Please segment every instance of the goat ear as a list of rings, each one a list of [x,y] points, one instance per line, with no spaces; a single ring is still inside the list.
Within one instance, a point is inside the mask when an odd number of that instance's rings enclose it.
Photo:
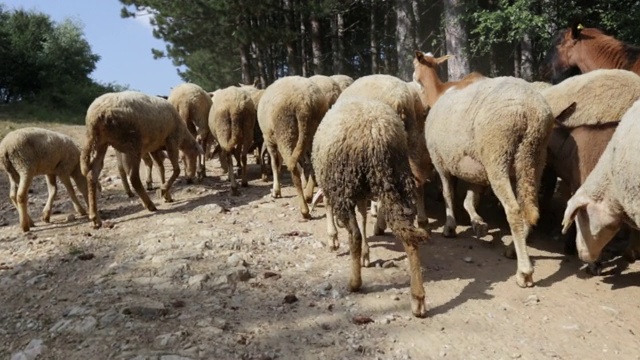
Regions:
[[[565,121],[574,113],[576,109],[577,103],[574,101],[566,108],[559,113],[559,114],[555,116],[555,120],[557,124],[561,124]]]
[[[562,223],[563,228],[562,229],[562,235],[566,234],[569,228],[574,221],[578,211],[583,208],[586,207],[589,202],[589,198],[583,195],[574,196],[568,201],[567,206]]]
[[[446,54],[448,55],[445,55],[436,59],[435,61],[438,65],[448,60],[449,59],[454,57],[454,55]]]
[[[415,55],[417,60],[421,62],[424,57],[424,56],[423,52],[419,51],[415,51]]]

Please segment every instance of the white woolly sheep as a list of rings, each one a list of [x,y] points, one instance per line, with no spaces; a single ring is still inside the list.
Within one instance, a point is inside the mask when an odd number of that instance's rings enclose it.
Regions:
[[[640,101],[636,101],[622,118],[611,140],[593,170],[568,202],[563,221],[563,234],[567,231],[575,219],[576,225],[576,245],[580,259],[586,262],[592,262],[596,260],[604,247],[618,231],[624,222],[636,229],[640,226],[640,194],[638,190],[638,180],[640,176],[640,143],[638,139],[640,135]]]
[[[287,76],[277,80],[266,89],[258,105],[258,119],[270,157],[274,183],[273,184],[272,197],[281,197],[279,174],[280,166],[283,161],[292,175],[292,179],[298,195],[301,213],[304,218],[310,218],[307,202],[311,200],[315,184],[315,180],[312,168],[304,191],[297,163],[310,154],[312,141],[317,128],[328,108],[325,95],[315,83],[307,78],[296,76]]]
[[[572,103],[576,103],[576,110],[562,122],[564,126],[570,128],[578,126],[603,124],[609,122],[618,122],[625,113],[640,96],[640,77],[631,71],[618,69],[600,69],[568,78],[560,83],[542,90],[541,92],[549,104],[555,117]]]
[[[323,94],[325,94],[329,108],[335,103],[342,91],[342,90],[338,83],[328,76],[322,75],[314,75],[308,78],[312,81],[321,89]]]
[[[338,74],[334,74],[336,75],[331,75],[330,78],[336,82],[339,86],[341,90],[342,92],[354,82],[354,79],[346,75]]]
[[[83,197],[87,201],[87,182],[80,170],[80,149],[77,143],[69,136],[56,132],[39,128],[29,127],[12,131],[5,136],[0,143],[0,162],[9,178],[10,184],[10,200],[18,211],[22,231],[28,231],[35,225],[28,212],[27,205],[28,191],[34,176],[41,175],[46,175],[49,196],[43,211],[42,220],[48,223],[50,219],[52,204],[57,192],[56,178],[59,177],[66,189],[76,211],[82,215],[86,215],[86,211],[77,198],[70,179],[74,181]]]
[[[243,187],[248,185],[247,174],[247,153],[253,141],[254,135],[254,129],[256,121],[256,111],[253,101],[248,92],[234,86],[230,86],[217,92],[214,98],[213,105],[209,114],[209,125],[210,130],[214,135],[221,147],[221,159],[225,157],[228,165],[228,174],[231,185],[231,195],[238,195],[238,191],[233,166],[233,161],[234,155],[239,156],[241,161],[242,183]]]
[[[97,209],[96,198],[96,186],[107,149],[110,145],[117,151],[124,153],[123,159],[130,171],[129,179],[145,208],[154,212],[156,208],[141,184],[139,174],[141,154],[159,152],[165,149],[173,168],[173,173],[166,182],[161,185],[159,192],[166,202],[172,201],[169,190],[180,172],[179,161],[179,149],[188,157],[194,157],[203,154],[203,150],[190,133],[174,106],[166,100],[134,91],[124,91],[104,94],[95,99],[87,110],[86,121],[86,134],[87,140],[81,154],[81,163],[82,173],[88,178],[89,218],[97,229],[102,225]],[[187,168],[187,174],[192,169]]]
[[[196,138],[203,149],[207,148],[206,140],[209,138],[208,118],[212,103],[212,93],[208,93],[199,86],[191,83],[183,83],[173,88],[167,100],[176,108],[180,116],[187,126],[190,133]],[[186,173],[187,183],[191,183],[197,172],[197,176],[200,180],[206,175],[205,160],[205,156],[198,156],[194,158],[185,157],[185,161],[191,162],[186,167],[194,170]],[[195,165],[197,161],[197,171]]]
[[[413,314],[418,317],[426,316],[425,295],[418,249],[418,242],[428,239],[428,233],[424,230],[413,227],[414,215],[412,199],[415,188],[407,156],[408,149],[405,125],[393,108],[382,102],[366,98],[352,97],[338,101],[325,115],[313,139],[312,160],[319,184],[326,196],[327,215],[335,213],[336,219],[347,227],[349,234],[351,265],[350,291],[358,291],[361,287],[361,259],[368,250],[362,248],[366,242],[361,242],[366,236],[366,203],[374,196],[379,198],[385,210],[378,215],[385,216],[393,232],[403,243],[409,262],[411,281],[411,304]],[[362,216],[362,222],[356,216],[356,207]]]
[[[512,77],[484,78],[466,85],[450,87],[444,94],[438,94],[435,82],[428,82],[437,74],[429,64],[436,63],[432,55],[416,52],[414,78],[423,86],[425,94],[435,94],[438,98],[431,108],[427,118],[425,130],[427,147],[442,184],[446,207],[445,237],[455,234],[456,223],[453,211],[453,199],[451,177],[457,177],[471,184],[464,207],[469,213],[474,230],[478,233],[486,233],[487,225],[469,203],[475,204],[482,186],[490,185],[503,206],[511,231],[518,261],[516,281],[520,287],[533,286],[533,267],[527,254],[526,241],[531,226],[536,224],[539,216],[537,198],[537,192],[546,156],[546,146],[554,121],[551,110],[542,95],[524,80]],[[515,195],[510,182],[510,172],[516,173]]]

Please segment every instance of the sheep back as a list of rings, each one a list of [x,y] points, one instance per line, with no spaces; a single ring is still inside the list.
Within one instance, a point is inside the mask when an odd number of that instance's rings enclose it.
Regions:
[[[322,75],[314,75],[308,78],[313,81],[321,90],[326,97],[329,108],[333,105],[339,96],[342,91],[338,83],[328,76]]]
[[[339,86],[341,90],[342,91],[343,91],[354,82],[353,78],[350,77],[346,75],[338,74],[334,74],[336,75],[331,75],[330,78],[336,82]]]
[[[317,128],[328,108],[326,97],[318,86],[312,81],[307,78],[296,76],[287,76],[277,80],[266,89],[258,105],[258,118],[259,126],[263,134],[265,142],[276,145],[278,150],[289,170],[294,168],[304,152],[311,151],[312,140]]]
[[[426,111],[415,88],[412,87],[400,79],[390,75],[377,74],[360,77],[341,93],[338,101],[351,97],[364,97],[380,101],[390,106],[401,118],[404,123],[409,149],[409,160],[411,169],[419,184],[426,182],[431,172],[431,160],[426,147],[424,131]]]
[[[234,86],[230,86],[217,92],[213,101],[213,105],[209,114],[209,126],[219,143],[222,149],[229,152],[248,141],[247,147],[253,140],[253,135],[256,119],[256,111],[253,101],[248,92]]]
[[[186,124],[193,123],[198,129],[198,133],[204,136],[208,127],[208,116],[212,103],[211,95],[199,86],[191,83],[183,83],[173,88],[167,100],[176,108],[182,119]]]
[[[562,122],[565,127],[575,127],[583,125],[595,125],[610,122],[618,122],[625,113],[640,96],[640,77],[631,71],[619,69],[599,69],[569,78],[559,83],[541,91],[551,108],[555,117],[572,103],[576,101],[576,110]]]

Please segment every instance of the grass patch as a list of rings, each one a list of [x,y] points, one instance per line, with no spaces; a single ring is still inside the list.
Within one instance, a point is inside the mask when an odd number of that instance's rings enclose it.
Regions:
[[[25,127],[34,126],[47,128],[53,125],[84,125],[84,111],[64,109],[58,109],[27,102],[20,103],[0,104],[0,139],[4,138],[6,134],[16,129]]]

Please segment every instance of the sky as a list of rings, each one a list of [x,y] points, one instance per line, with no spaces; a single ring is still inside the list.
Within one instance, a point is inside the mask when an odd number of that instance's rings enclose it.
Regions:
[[[19,8],[41,12],[49,15],[57,23],[69,18],[80,21],[83,26],[85,37],[91,46],[93,52],[101,56],[95,71],[90,75],[93,79],[105,83],[113,82],[123,85],[128,85],[130,89],[144,92],[153,95],[168,95],[171,88],[183,82],[177,73],[177,69],[172,63],[170,59],[154,59],[150,49],[154,48],[164,50],[167,45],[164,41],[154,38],[152,34],[152,28],[148,21],[148,17],[128,18],[124,19],[120,17],[122,5],[118,0],[0,0],[8,10]]]

